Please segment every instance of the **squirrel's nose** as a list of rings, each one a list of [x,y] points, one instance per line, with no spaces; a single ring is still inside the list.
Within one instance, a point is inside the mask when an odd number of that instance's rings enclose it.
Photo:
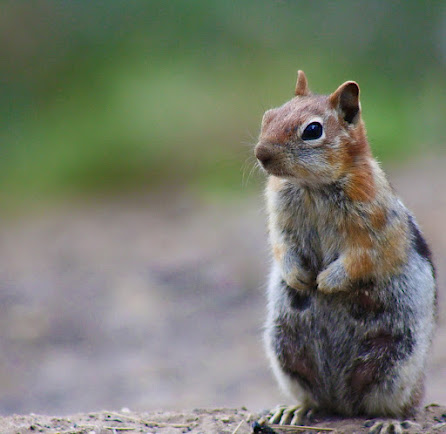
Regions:
[[[263,166],[266,166],[273,158],[271,151],[267,146],[263,145],[257,145],[255,149],[255,154],[256,158],[260,161]]]

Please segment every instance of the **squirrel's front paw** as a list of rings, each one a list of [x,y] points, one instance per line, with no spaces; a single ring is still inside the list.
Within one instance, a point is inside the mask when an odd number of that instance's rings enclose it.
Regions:
[[[344,291],[348,288],[349,280],[343,265],[339,260],[332,263],[317,276],[317,289],[322,292],[327,293],[331,293],[340,291]]]
[[[284,275],[284,279],[287,285],[292,288],[298,290],[307,290],[315,285],[314,277],[308,272],[301,270],[294,269],[293,271],[288,273]]]

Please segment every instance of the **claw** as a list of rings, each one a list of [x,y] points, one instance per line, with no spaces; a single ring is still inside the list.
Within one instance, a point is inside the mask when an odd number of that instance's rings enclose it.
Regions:
[[[286,407],[283,412],[282,417],[280,421],[280,425],[288,425],[292,424],[290,422],[294,419],[295,413],[297,413],[300,408],[299,406],[289,406],[291,407]]]
[[[271,416],[268,421],[270,424],[285,425],[301,425],[304,419],[309,412],[309,408],[303,405],[297,405],[293,406],[280,406],[274,409]]]
[[[369,430],[369,434],[402,434],[408,430],[417,430],[422,429],[420,425],[414,422],[407,420],[402,422],[397,420],[379,420],[375,421],[371,420],[367,422],[366,421],[365,426],[370,428]]]
[[[272,410],[272,415],[269,419],[269,423],[274,424],[279,424],[282,418],[282,416],[286,408],[286,406],[279,406],[275,408],[277,409]]]

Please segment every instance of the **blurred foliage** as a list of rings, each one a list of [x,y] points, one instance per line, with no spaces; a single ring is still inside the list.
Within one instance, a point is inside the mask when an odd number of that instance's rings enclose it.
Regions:
[[[375,1],[250,1],[238,2],[213,0],[179,1],[108,0],[104,1],[48,1],[19,2],[11,0],[1,2],[0,25],[0,100],[2,157],[0,161],[1,199],[7,204],[35,199],[172,187],[237,192],[246,188],[243,177],[247,178],[253,165],[252,149],[264,109],[283,103],[293,95],[297,68],[305,70],[312,89],[327,94],[347,79],[354,79],[360,83],[363,109],[370,140],[375,153],[380,159],[398,159],[439,146],[446,135],[446,124],[443,120],[446,109],[446,6],[444,2],[411,0],[390,2]]]

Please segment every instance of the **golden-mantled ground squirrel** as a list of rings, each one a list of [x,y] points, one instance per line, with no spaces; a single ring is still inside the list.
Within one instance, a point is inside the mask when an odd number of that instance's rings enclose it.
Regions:
[[[422,399],[426,361],[435,325],[436,309],[435,273],[429,249],[414,218],[397,196],[371,153],[361,115],[358,84],[351,81],[345,82],[329,96],[310,93],[304,72],[299,71],[294,98],[280,107],[269,110],[264,114],[259,140],[254,153],[268,175],[266,198],[273,261],[268,290],[268,311],[265,336],[267,352],[274,372],[282,388],[301,404],[288,411],[279,411],[271,420],[299,424],[308,412],[317,410],[347,416],[359,415],[403,419],[413,416]],[[373,429],[383,432],[402,428],[382,423]]]

